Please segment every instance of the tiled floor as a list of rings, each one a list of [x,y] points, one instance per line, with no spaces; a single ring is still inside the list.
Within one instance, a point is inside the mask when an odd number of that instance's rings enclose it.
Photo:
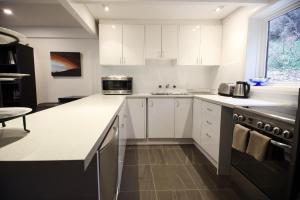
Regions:
[[[155,145],[151,146],[127,146],[124,166],[121,186],[118,200],[236,200],[240,199],[234,191],[231,185],[228,181],[228,177],[221,176],[217,176],[215,168],[210,163],[194,145],[170,145],[160,146]]]

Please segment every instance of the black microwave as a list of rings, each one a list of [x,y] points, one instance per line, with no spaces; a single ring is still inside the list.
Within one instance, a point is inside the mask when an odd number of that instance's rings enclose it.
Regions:
[[[118,75],[112,75],[114,76],[110,76],[102,77],[102,93],[105,94],[132,94],[132,77],[128,76]]]

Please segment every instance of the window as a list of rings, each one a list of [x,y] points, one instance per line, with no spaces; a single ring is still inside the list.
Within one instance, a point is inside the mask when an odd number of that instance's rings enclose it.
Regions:
[[[269,28],[268,33],[268,43],[267,56],[266,73],[266,77],[270,77],[274,82],[300,82],[300,7],[297,8],[269,21],[268,24]]]

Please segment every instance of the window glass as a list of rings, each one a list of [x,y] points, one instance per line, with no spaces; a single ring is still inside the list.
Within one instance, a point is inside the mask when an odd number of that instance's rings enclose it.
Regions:
[[[269,21],[268,46],[267,59],[266,72],[266,76],[271,78],[275,82],[300,82],[300,6],[298,8],[288,12],[287,13]]]

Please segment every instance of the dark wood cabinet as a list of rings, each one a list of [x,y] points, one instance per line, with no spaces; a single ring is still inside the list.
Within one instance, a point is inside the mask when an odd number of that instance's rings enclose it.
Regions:
[[[0,45],[0,73],[17,73],[28,74],[30,75],[13,81],[0,81],[0,106],[3,107],[16,106],[29,107],[35,110],[37,105],[36,88],[35,78],[34,61],[33,48],[20,44],[15,44],[11,45]]]

